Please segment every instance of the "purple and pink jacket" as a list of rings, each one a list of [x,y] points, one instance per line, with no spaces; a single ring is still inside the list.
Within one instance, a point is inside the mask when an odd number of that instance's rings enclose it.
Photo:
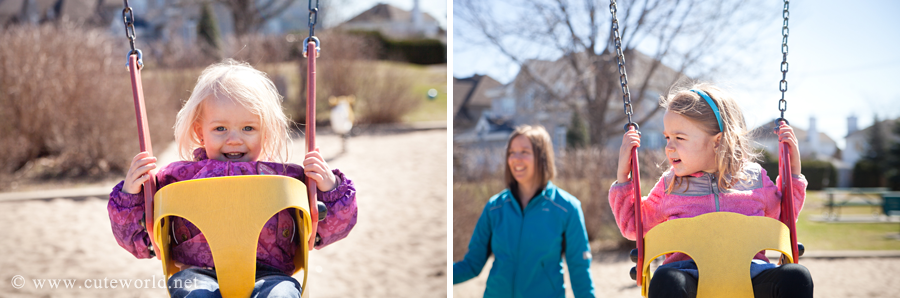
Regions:
[[[182,161],[171,163],[156,174],[159,188],[178,181],[214,177],[263,174],[288,176],[304,181],[304,171],[300,165],[268,162],[230,162],[208,159],[203,149],[196,149],[194,153],[195,161]],[[144,218],[144,201],[143,192],[136,194],[121,192],[124,182],[120,182],[111,192],[108,209],[112,230],[118,244],[138,258],[151,258],[150,245],[150,237],[142,223]],[[325,203],[328,208],[326,219],[318,223],[317,234],[321,239],[314,246],[319,249],[346,237],[357,221],[356,191],[352,181],[337,169],[332,169],[338,181],[334,189],[326,192],[318,191],[318,200]],[[291,276],[294,268],[293,259],[299,240],[294,231],[296,225],[290,211],[282,210],[265,223],[259,238],[257,253],[257,261],[276,268]],[[196,226],[181,218],[175,218],[172,222],[170,234],[172,238],[171,251],[173,259],[184,264],[203,267],[215,267],[208,244],[204,236]]]
[[[675,176],[671,169],[665,172],[647,197],[641,198],[641,206],[644,234],[657,225],[670,219],[688,218],[711,212],[733,212],[751,216],[764,216],[776,219],[780,217],[782,192],[768,177],[765,170],[758,164],[750,162],[745,164],[742,170],[750,179],[738,181],[731,189],[722,190],[718,188],[716,175],[710,173],[700,172],[687,176],[681,184],[676,184],[671,193],[665,193],[669,183]],[[609,202],[618,226],[623,236],[631,241],[636,239],[634,212],[634,200],[632,182],[614,183],[609,192]],[[795,219],[799,213],[805,200],[805,192],[808,182],[802,175],[793,175],[792,189]],[[666,256],[664,264],[691,259],[684,253],[674,253]],[[769,262],[762,252],[754,258]],[[777,177],[778,182],[783,177]]]

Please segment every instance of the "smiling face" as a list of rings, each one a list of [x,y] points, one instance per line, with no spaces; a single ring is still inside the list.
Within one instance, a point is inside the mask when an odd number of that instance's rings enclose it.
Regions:
[[[664,135],[667,141],[667,145],[665,148],[666,155],[677,176],[685,176],[703,171],[704,172],[713,173],[717,171],[717,167],[715,151],[716,144],[721,133],[714,135],[710,135],[685,117],[676,113],[667,111],[664,116]]]
[[[523,135],[519,135],[512,139],[508,151],[508,158],[507,160],[509,169],[514,179],[521,185],[531,185],[537,182],[536,178],[535,157],[533,147],[531,143],[527,137]]]
[[[201,139],[201,143],[205,148],[208,158],[221,161],[235,161],[239,162],[258,161],[261,152],[262,136],[260,117],[249,110],[239,103],[225,98],[220,99],[210,98],[202,103],[202,114],[196,122],[194,129]]]

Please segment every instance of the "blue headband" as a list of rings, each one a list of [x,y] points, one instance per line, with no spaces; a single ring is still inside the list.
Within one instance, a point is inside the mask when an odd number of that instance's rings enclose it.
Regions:
[[[719,110],[717,106],[714,102],[705,92],[701,90],[691,89],[690,91],[694,92],[701,96],[709,105],[712,109],[715,115],[721,132],[725,132],[724,131],[720,114]]]

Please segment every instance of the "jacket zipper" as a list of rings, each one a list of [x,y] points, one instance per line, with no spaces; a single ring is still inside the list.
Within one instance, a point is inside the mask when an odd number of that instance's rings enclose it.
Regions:
[[[720,208],[719,197],[713,186],[712,175],[710,174],[706,174],[708,175],[709,187],[711,192],[714,196],[714,199],[716,208],[716,212],[720,212]]]
[[[519,249],[517,249],[517,258],[521,256],[522,243],[522,235],[524,230],[525,216],[525,212],[527,206],[520,206],[521,214],[519,228],[520,226],[520,232],[518,238],[518,245]],[[518,270],[519,265],[516,261],[514,264],[514,269],[512,273],[512,288],[510,292],[512,297],[516,297],[515,293],[516,285],[516,274]],[[520,202],[514,198],[515,202],[520,205]]]

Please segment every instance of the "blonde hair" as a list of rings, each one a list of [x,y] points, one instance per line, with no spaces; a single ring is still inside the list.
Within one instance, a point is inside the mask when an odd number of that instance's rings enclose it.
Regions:
[[[742,166],[747,162],[751,162],[757,159],[758,154],[752,150],[751,141],[743,115],[736,101],[723,90],[708,83],[696,83],[687,88],[673,86],[667,96],[660,99],[660,105],[670,112],[683,116],[700,127],[705,132],[713,137],[720,132],[719,125],[711,106],[691,89],[703,91],[710,97],[718,108],[721,118],[722,126],[721,137],[715,151],[718,177],[717,182],[718,187],[723,190],[731,188],[737,180],[747,180],[752,178],[742,172]],[[676,184],[681,184],[682,178],[676,176],[669,184],[667,192],[671,193]]]
[[[534,126],[527,125],[523,125],[516,128],[510,136],[507,143],[506,150],[506,159],[504,160],[505,176],[505,181],[510,190],[517,191],[517,183],[512,174],[508,161],[510,156],[509,149],[513,139],[519,136],[524,136],[530,141],[535,159],[535,172],[539,188],[545,187],[548,182],[555,177],[556,173],[553,146],[550,136],[543,126],[538,125]]]
[[[202,72],[191,95],[177,115],[174,129],[175,139],[180,157],[185,160],[193,160],[193,151],[197,148],[201,148],[200,136],[196,132],[194,128],[197,122],[202,117],[203,102],[210,100],[229,100],[239,103],[252,113],[260,117],[260,126],[262,140],[260,160],[286,162],[288,158],[288,147],[291,141],[289,136],[288,119],[281,106],[282,98],[279,94],[273,82],[267,77],[265,73],[255,69],[246,62],[239,62],[232,59],[227,59],[208,67]]]

